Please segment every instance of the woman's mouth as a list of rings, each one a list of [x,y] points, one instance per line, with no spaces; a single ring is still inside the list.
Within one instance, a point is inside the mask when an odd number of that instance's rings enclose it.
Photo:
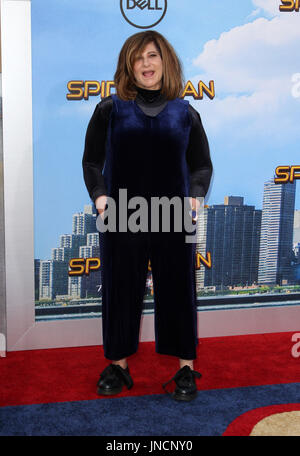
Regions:
[[[154,75],[154,71],[146,71],[148,72],[144,72],[142,73],[145,78],[148,78],[153,76]]]

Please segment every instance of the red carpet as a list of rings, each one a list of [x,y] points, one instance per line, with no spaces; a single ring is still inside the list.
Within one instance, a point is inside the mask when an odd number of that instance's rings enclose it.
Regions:
[[[109,361],[103,358],[103,347],[82,347],[14,352],[8,352],[7,357],[0,359],[1,371],[0,406],[99,399],[96,393],[96,384],[100,373]],[[293,358],[291,354],[292,343],[291,338],[293,333],[283,333],[210,338],[200,339],[198,349],[198,357],[194,364],[194,369],[202,373],[203,377],[197,381],[198,389],[203,390],[299,382],[300,376],[300,363],[298,358]],[[154,342],[140,343],[138,352],[127,359],[136,387],[129,391],[125,388],[117,397],[154,394],[164,394],[162,383],[170,379],[180,367],[176,357],[156,354]]]

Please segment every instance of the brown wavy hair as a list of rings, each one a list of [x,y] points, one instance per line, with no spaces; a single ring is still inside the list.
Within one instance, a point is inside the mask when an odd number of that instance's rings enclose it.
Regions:
[[[165,37],[156,31],[152,30],[136,33],[128,38],[123,45],[119,55],[117,67],[114,77],[114,82],[117,94],[119,98],[126,101],[135,99],[137,92],[135,88],[135,81],[133,69],[134,63],[136,58],[150,42],[154,42],[156,47],[159,52],[162,59],[163,72],[162,81],[162,93],[166,98],[170,100],[180,96],[183,90],[183,75],[181,63],[174,49]]]

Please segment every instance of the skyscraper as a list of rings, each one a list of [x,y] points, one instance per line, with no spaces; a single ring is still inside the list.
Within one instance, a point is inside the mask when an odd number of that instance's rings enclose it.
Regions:
[[[230,286],[243,285],[249,285],[257,281],[257,276],[259,252],[259,244],[261,221],[261,210],[257,210],[254,206],[243,205],[243,197],[228,196],[224,198],[224,205],[213,205],[204,209],[200,215],[198,236],[197,243],[197,249],[201,254],[205,256],[207,252],[211,253],[212,268],[208,268],[203,266],[196,272],[198,286],[215,286],[220,288]]]
[[[58,294],[63,295],[67,294],[68,290],[68,261],[45,260],[41,260],[40,263],[39,290],[39,299],[54,299]]]
[[[69,261],[73,258],[80,258],[99,257],[99,234],[96,227],[96,213],[93,205],[84,205],[84,211],[73,215],[72,234],[62,234],[59,238],[59,246],[52,248],[51,256],[51,260],[43,260],[39,262],[39,294],[38,298],[52,300],[58,295],[68,295],[71,297],[79,297],[99,296],[98,288],[101,283],[100,271],[92,271],[88,276],[68,276]]]
[[[77,213],[73,215],[72,232],[73,234],[80,235],[85,235],[88,233],[93,233],[97,232],[96,223],[97,214],[94,211],[94,207],[91,205],[86,205],[85,204],[83,213]]]
[[[300,210],[295,210],[294,217],[294,234],[293,232],[294,237],[293,239],[294,245],[298,245],[296,244],[300,243]]]
[[[261,237],[259,255],[258,284],[285,284],[290,282],[292,278],[291,274],[292,272],[291,265],[293,242],[293,230],[295,199],[296,183],[275,184],[273,179],[269,179],[264,185]]]

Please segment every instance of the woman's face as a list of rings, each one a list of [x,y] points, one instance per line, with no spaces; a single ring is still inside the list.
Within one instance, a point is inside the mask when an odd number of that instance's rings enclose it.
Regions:
[[[162,74],[162,60],[159,52],[154,43],[155,42],[149,42],[144,49],[142,53],[137,55],[133,66],[134,76],[136,81],[136,85],[142,88],[147,89],[156,90],[161,88]]]

